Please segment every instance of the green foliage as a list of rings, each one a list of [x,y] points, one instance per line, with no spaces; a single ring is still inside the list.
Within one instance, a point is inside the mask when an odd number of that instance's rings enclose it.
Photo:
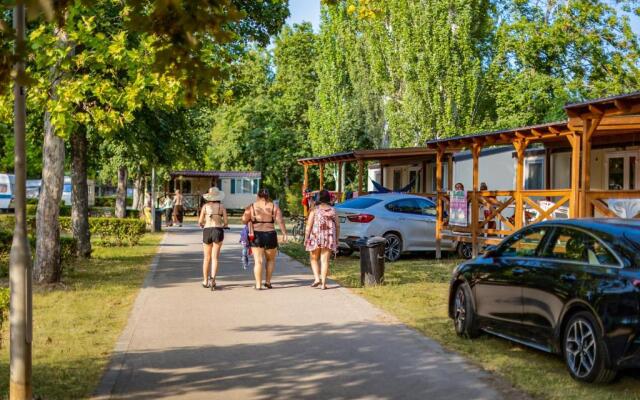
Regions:
[[[271,35],[278,31],[288,15],[288,2],[283,0],[254,1],[250,0],[197,0],[184,3],[178,2],[131,0],[120,2],[105,2],[98,0],[65,0],[61,1],[45,0],[26,0],[25,4],[30,17],[35,20],[41,12],[54,25],[64,30],[75,29],[75,21],[70,21],[74,13],[84,18],[77,24],[90,25],[93,10],[109,4],[118,5],[123,12],[119,17],[107,14],[98,22],[109,24],[119,20],[123,21],[121,30],[152,38],[146,55],[152,55],[150,64],[145,72],[160,72],[181,83],[185,88],[189,99],[195,98],[196,93],[211,93],[225,75],[223,65],[247,40],[267,45]],[[64,55],[66,51],[55,51],[54,46],[27,50],[14,55],[10,45],[15,33],[6,27],[0,31],[0,90],[5,89],[9,81],[11,69],[16,60],[42,56]],[[127,59],[124,36],[114,35],[114,42],[107,46],[109,59]],[[15,6],[15,1],[8,1],[1,4],[4,9]],[[105,37],[96,36],[96,41],[103,41]],[[19,77],[23,82],[27,77]]]
[[[129,246],[137,244],[146,231],[146,226],[144,221],[138,219],[128,218],[123,219],[113,218],[99,218],[89,218],[89,224],[92,237],[98,240],[101,244],[108,245],[122,246],[126,245]],[[61,232],[71,232],[71,219],[66,217],[60,217]]]
[[[2,331],[4,321],[8,319],[9,314],[10,298],[10,291],[8,287],[2,287],[0,290],[0,331]],[[0,336],[0,347],[2,347],[2,341]]]
[[[8,276],[9,259],[13,236],[12,230],[6,229],[5,225],[0,223],[0,279]],[[61,254],[61,259],[63,263],[67,263],[76,257],[76,240],[71,237],[63,236],[60,238]],[[28,239],[32,255],[35,251],[35,238],[31,234]]]
[[[95,200],[95,207],[107,207],[114,208],[115,206],[116,201],[115,197],[96,197]]]
[[[421,145],[425,139],[470,133],[480,130],[520,126],[564,118],[562,106],[567,102],[636,90],[640,88],[640,43],[629,24],[628,15],[639,10],[636,1],[590,1],[474,0],[445,0],[431,1],[331,0],[323,10],[316,70],[319,81],[315,107],[310,110],[311,138],[314,155],[370,146],[376,147]]]
[[[15,219],[14,215],[0,215],[0,230],[5,230],[11,232],[13,232],[15,225]],[[36,222],[35,216],[31,215],[27,215],[27,228],[28,232],[35,232]]]
[[[302,176],[295,159],[307,156],[311,149],[308,136],[309,122],[308,110],[313,101],[317,80],[314,64],[316,53],[315,35],[309,23],[284,28],[276,39],[273,54],[265,49],[255,48],[246,55],[236,69],[236,77],[229,87],[235,97],[232,103],[221,106],[212,116],[214,124],[211,135],[207,167],[214,169],[259,170],[263,175],[263,185],[271,188],[273,193],[281,199],[284,209],[287,188],[294,182],[301,182]]]

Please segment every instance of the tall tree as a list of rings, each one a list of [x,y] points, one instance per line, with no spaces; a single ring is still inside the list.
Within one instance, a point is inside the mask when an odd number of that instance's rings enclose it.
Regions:
[[[491,71],[496,102],[497,127],[503,127],[536,123],[564,118],[562,107],[567,101],[577,101],[607,95],[617,94],[640,88],[640,44],[630,25],[628,18],[617,9],[612,2],[603,0],[581,1],[557,0],[541,1],[509,1],[500,12],[505,15],[498,27],[496,52]]]
[[[316,51],[316,37],[309,23],[284,27],[276,38],[272,53],[264,48],[256,47],[236,67],[228,88],[233,96],[233,101],[217,110],[213,117],[215,121],[209,153],[209,167],[220,169],[253,169],[262,171],[264,185],[273,189],[273,194],[283,199],[291,184],[301,180],[300,171],[296,164],[296,159],[305,156],[310,151],[309,132],[309,108],[313,104],[317,82],[315,69]]]

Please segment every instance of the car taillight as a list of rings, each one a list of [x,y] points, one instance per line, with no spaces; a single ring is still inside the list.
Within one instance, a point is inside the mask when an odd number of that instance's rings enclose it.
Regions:
[[[375,216],[368,214],[356,214],[358,215],[353,215],[347,216],[347,218],[350,222],[361,223],[368,223],[374,220]]]
[[[632,282],[635,287],[640,288],[640,279],[634,279]]]

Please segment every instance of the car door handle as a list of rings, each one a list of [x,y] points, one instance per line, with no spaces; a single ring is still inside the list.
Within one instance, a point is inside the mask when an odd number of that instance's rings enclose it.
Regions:
[[[515,268],[511,270],[514,275],[522,275],[526,273],[527,271],[526,269],[522,268]]]
[[[565,282],[569,282],[571,283],[576,281],[577,279],[575,275],[573,274],[564,274],[560,276],[561,280]]]

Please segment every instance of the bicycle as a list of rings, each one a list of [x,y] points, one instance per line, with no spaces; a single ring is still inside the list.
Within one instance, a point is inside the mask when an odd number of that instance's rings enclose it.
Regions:
[[[302,216],[294,216],[290,219],[294,222],[294,225],[292,229],[292,236],[295,241],[300,242],[303,240],[305,233],[305,227],[306,219]]]

